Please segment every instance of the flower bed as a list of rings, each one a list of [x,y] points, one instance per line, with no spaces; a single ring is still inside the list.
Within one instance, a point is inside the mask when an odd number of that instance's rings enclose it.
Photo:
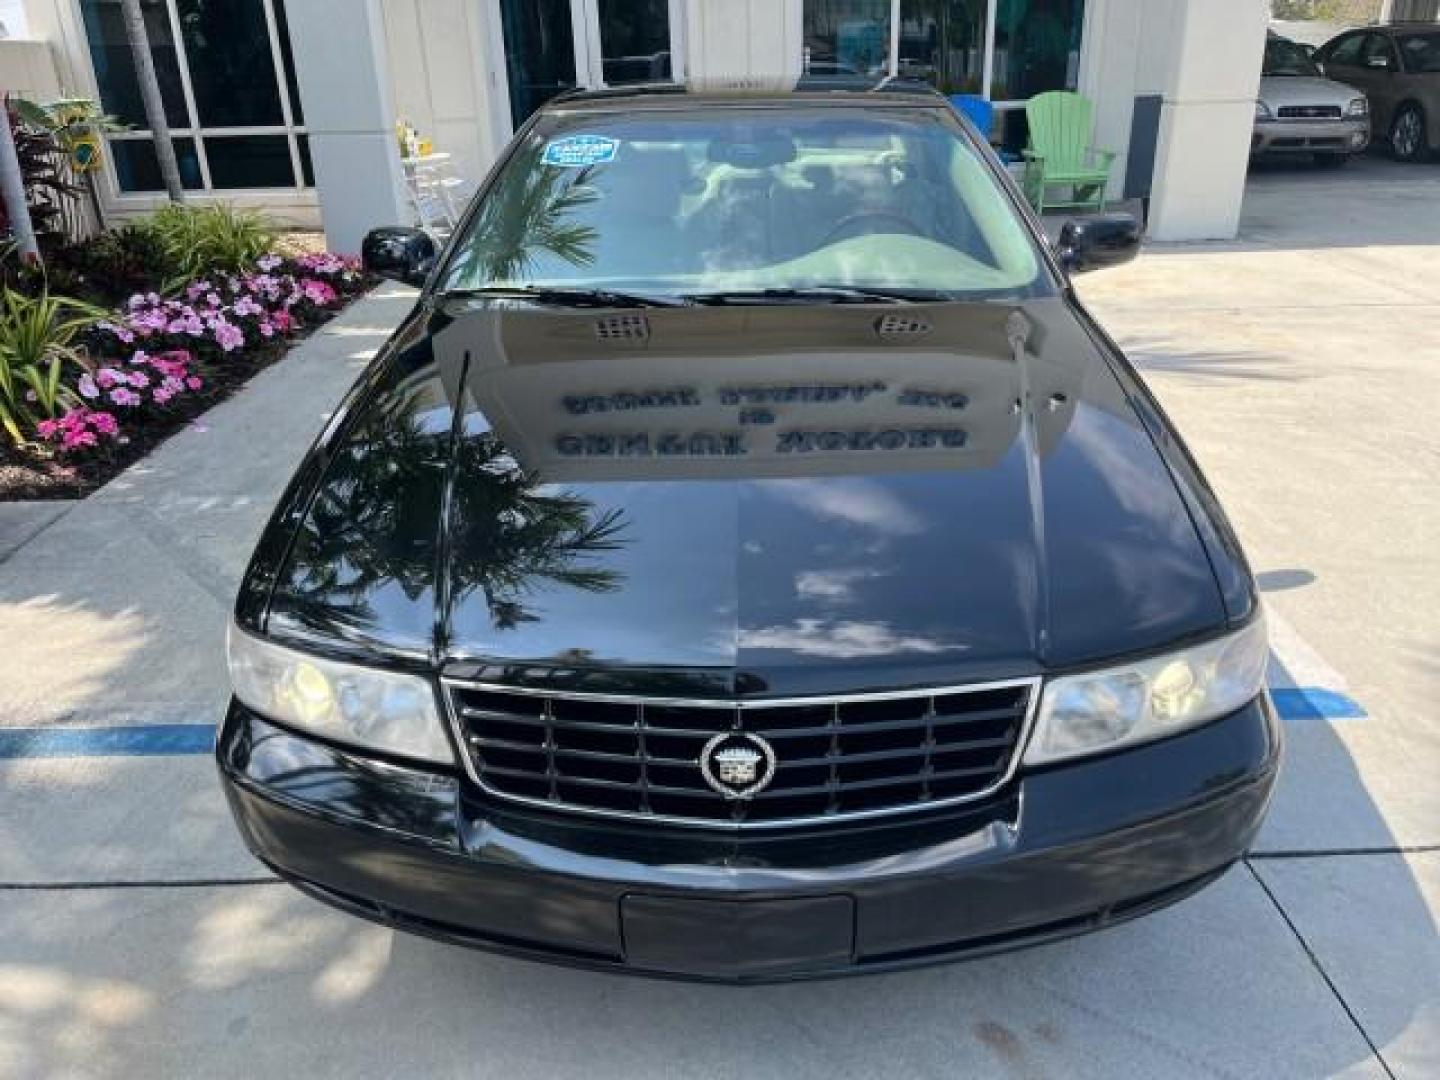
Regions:
[[[168,294],[154,291],[133,295],[117,312],[89,320],[55,363],[55,393],[41,380],[37,388],[21,392],[18,401],[24,445],[8,439],[0,453],[0,499],[74,498],[92,491],[283,355],[295,341],[335,315],[370,284],[354,260],[317,252],[299,256],[263,255],[245,272],[207,276]]]

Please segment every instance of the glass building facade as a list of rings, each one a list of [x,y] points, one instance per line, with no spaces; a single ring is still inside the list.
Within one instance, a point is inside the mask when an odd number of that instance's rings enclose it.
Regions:
[[[147,32],[184,185],[195,192],[302,190],[313,185],[302,107],[298,96],[283,0],[142,0]],[[119,0],[79,0],[91,58],[103,107],[132,129],[109,137],[118,190],[124,194],[155,192],[163,188]]]

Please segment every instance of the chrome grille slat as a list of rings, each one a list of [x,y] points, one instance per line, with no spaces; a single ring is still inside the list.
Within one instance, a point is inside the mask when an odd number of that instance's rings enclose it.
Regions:
[[[861,781],[855,781],[845,784],[846,789],[852,791],[907,785],[920,785],[921,779],[917,773],[911,773],[903,776],[884,777]],[[828,785],[820,784],[805,787],[781,789],[768,788],[753,797],[757,802],[819,794],[828,792]],[[957,779],[993,774],[994,769],[990,767],[949,770],[933,773],[932,778],[936,780]]]
[[[896,761],[919,757],[925,759],[917,770],[917,777],[931,766],[932,747],[922,745],[914,748],[847,754],[840,758],[829,753],[816,757],[781,760],[776,767],[792,769],[828,765],[833,769],[837,768],[840,760],[848,764]],[[960,752],[1008,747],[1013,741],[1013,733],[1002,737],[967,742]]]
[[[971,801],[996,793],[1011,778],[1037,701],[1038,678],[939,689],[787,699],[689,700],[523,688],[445,679],[446,698],[470,775],[484,790],[500,798],[575,812],[727,829],[789,826],[897,813]],[[705,783],[698,762],[704,744],[724,732],[752,733],[773,745],[776,760],[768,786],[746,799],[727,798]]]

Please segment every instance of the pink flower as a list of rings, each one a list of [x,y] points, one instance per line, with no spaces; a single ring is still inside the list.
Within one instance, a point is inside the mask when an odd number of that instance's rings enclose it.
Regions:
[[[116,385],[122,385],[128,381],[124,373],[108,367],[103,367],[96,373],[95,380],[101,388],[109,388]]]
[[[272,272],[280,266],[282,261],[280,257],[272,254],[268,254],[259,258],[256,263],[257,267],[264,273],[268,274]]]
[[[264,309],[250,296],[246,295],[239,298],[233,306],[234,314],[241,317],[247,317],[263,314]]]
[[[138,406],[142,399],[133,391],[122,387],[112,390],[109,394],[110,400],[117,405],[131,407]]]
[[[173,393],[162,386],[154,390],[152,394],[153,401],[157,404],[164,405],[173,397]]]
[[[188,389],[192,391],[197,391],[203,388],[203,379],[193,375],[185,378],[185,384]]]
[[[334,302],[337,298],[337,294],[331,286],[324,282],[314,279],[306,279],[302,284],[302,289],[305,297],[318,306],[325,306]]]
[[[274,325],[281,333],[288,333],[294,326],[294,320],[290,313],[286,310],[274,312],[271,317]]]
[[[150,378],[142,371],[134,371],[129,374],[128,379],[131,386],[137,388],[144,388],[150,386]]]
[[[113,415],[107,412],[94,411],[82,406],[70,409],[58,419],[48,419],[37,424],[37,432],[40,437],[53,442],[57,440],[65,451],[98,445],[100,435],[113,438],[119,435],[119,426]]]
[[[227,321],[221,320],[215,327],[215,340],[225,352],[231,352],[245,345],[245,337],[243,331]]]
[[[97,386],[95,380],[88,372],[82,375],[78,381],[78,389],[81,396],[87,399],[93,399],[100,396],[100,390]]]

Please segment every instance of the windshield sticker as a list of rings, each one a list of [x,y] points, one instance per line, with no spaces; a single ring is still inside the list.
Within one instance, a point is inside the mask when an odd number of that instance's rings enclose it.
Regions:
[[[574,135],[547,143],[542,158],[543,164],[563,168],[583,168],[614,161],[620,140],[598,135]]]

